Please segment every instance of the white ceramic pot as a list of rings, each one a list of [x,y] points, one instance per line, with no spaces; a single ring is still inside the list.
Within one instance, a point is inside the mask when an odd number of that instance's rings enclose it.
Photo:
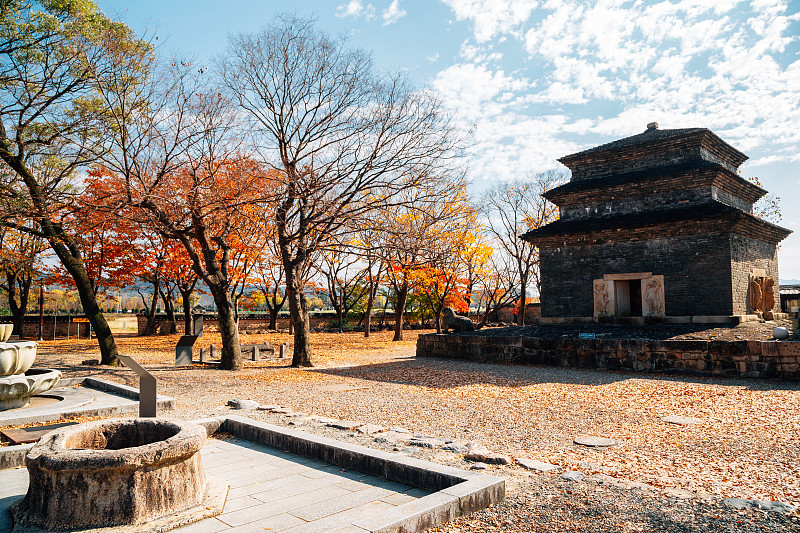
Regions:
[[[0,343],[0,376],[4,376],[22,374],[32,367],[36,356],[36,352],[38,345],[35,341],[23,341],[25,342],[4,343]]]
[[[9,339],[13,332],[13,324],[0,324],[0,342],[4,343]]]

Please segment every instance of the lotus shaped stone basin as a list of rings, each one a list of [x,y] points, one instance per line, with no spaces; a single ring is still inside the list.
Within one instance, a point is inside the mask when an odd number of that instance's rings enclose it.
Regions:
[[[31,397],[51,389],[58,383],[62,375],[60,371],[51,369],[33,368],[22,374],[7,376],[0,378],[0,411],[28,406]]]
[[[30,481],[27,495],[11,507],[16,531],[32,531],[38,528],[58,531],[95,530],[99,528],[115,527],[114,531],[163,531],[221,513],[229,485],[207,480],[201,461],[200,451],[206,438],[205,428],[192,423],[151,419],[128,419],[124,420],[105,420],[57,429],[41,438],[27,454],[26,461]]]
[[[0,343],[0,376],[6,376],[24,373],[31,368],[35,359],[38,345],[35,341],[12,342],[11,343],[5,342]]]

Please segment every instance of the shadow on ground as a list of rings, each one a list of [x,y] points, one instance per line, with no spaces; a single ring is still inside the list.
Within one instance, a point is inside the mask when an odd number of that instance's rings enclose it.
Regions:
[[[602,386],[624,381],[641,379],[661,381],[708,384],[742,387],[752,390],[800,390],[800,383],[757,379],[702,377],[629,372],[600,369],[589,369],[482,363],[444,359],[427,358],[423,359],[410,358],[405,360],[348,367],[326,368],[313,368],[308,371],[341,377],[442,389],[481,384],[488,384],[506,387],[524,387],[538,384],[551,383],[592,386]]]

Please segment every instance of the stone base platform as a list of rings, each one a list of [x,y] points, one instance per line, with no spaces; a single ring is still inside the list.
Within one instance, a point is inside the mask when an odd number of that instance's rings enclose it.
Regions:
[[[416,349],[416,357],[436,357],[488,362],[586,368],[600,368],[646,372],[679,373],[702,376],[760,377],[800,380],[800,341],[768,341],[664,340],[656,339],[548,338],[514,336],[514,330],[510,327],[504,335],[458,334],[428,334],[419,336]]]
[[[630,317],[604,317],[599,320],[601,324],[640,325],[660,323],[669,324],[730,325],[734,326],[746,322],[756,322],[761,319],[756,315],[696,315],[692,316],[668,316],[656,318],[638,316]],[[526,322],[544,325],[552,324],[592,324],[598,322],[592,317],[538,317]],[[789,317],[787,313],[775,313],[774,320],[783,320]]]

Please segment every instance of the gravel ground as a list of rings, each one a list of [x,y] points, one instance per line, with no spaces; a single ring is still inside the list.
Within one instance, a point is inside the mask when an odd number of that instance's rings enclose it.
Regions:
[[[418,360],[412,356],[417,332],[409,332],[409,340],[391,344],[389,332],[376,333],[368,343],[359,334],[314,334],[316,369],[291,369],[284,363],[249,363],[241,372],[171,367],[177,336],[150,338],[119,338],[122,352],[135,357],[158,376],[160,392],[178,399],[177,416],[188,419],[233,412],[223,404],[231,398],[253,399],[263,404],[277,404],[307,413],[388,426],[401,426],[418,433],[485,444],[490,450],[518,457],[538,459],[587,476],[582,482],[565,481],[558,473],[530,472],[516,465],[490,466],[487,472],[507,478],[507,499],[503,503],[450,524],[439,531],[800,531],[799,515],[723,506],[722,498],[773,500],[800,506],[800,384],[774,381],[688,378],[575,369],[490,365],[458,361]],[[81,360],[97,356],[96,345],[84,340],[43,342],[36,365],[59,368],[68,376],[95,374],[129,384],[137,383],[130,370],[81,366]],[[412,452],[418,457],[467,469],[470,465],[460,454],[374,442],[373,438],[308,422],[303,429],[383,449]],[[621,445],[603,449],[586,448],[572,443],[579,434],[616,438]],[[243,415],[287,425],[292,418],[261,411],[247,411]],[[275,345],[291,340],[285,335],[247,335],[243,342],[270,342]],[[699,425],[671,425],[660,420],[669,414],[700,418]],[[202,340],[204,347],[220,339],[209,333]]]

